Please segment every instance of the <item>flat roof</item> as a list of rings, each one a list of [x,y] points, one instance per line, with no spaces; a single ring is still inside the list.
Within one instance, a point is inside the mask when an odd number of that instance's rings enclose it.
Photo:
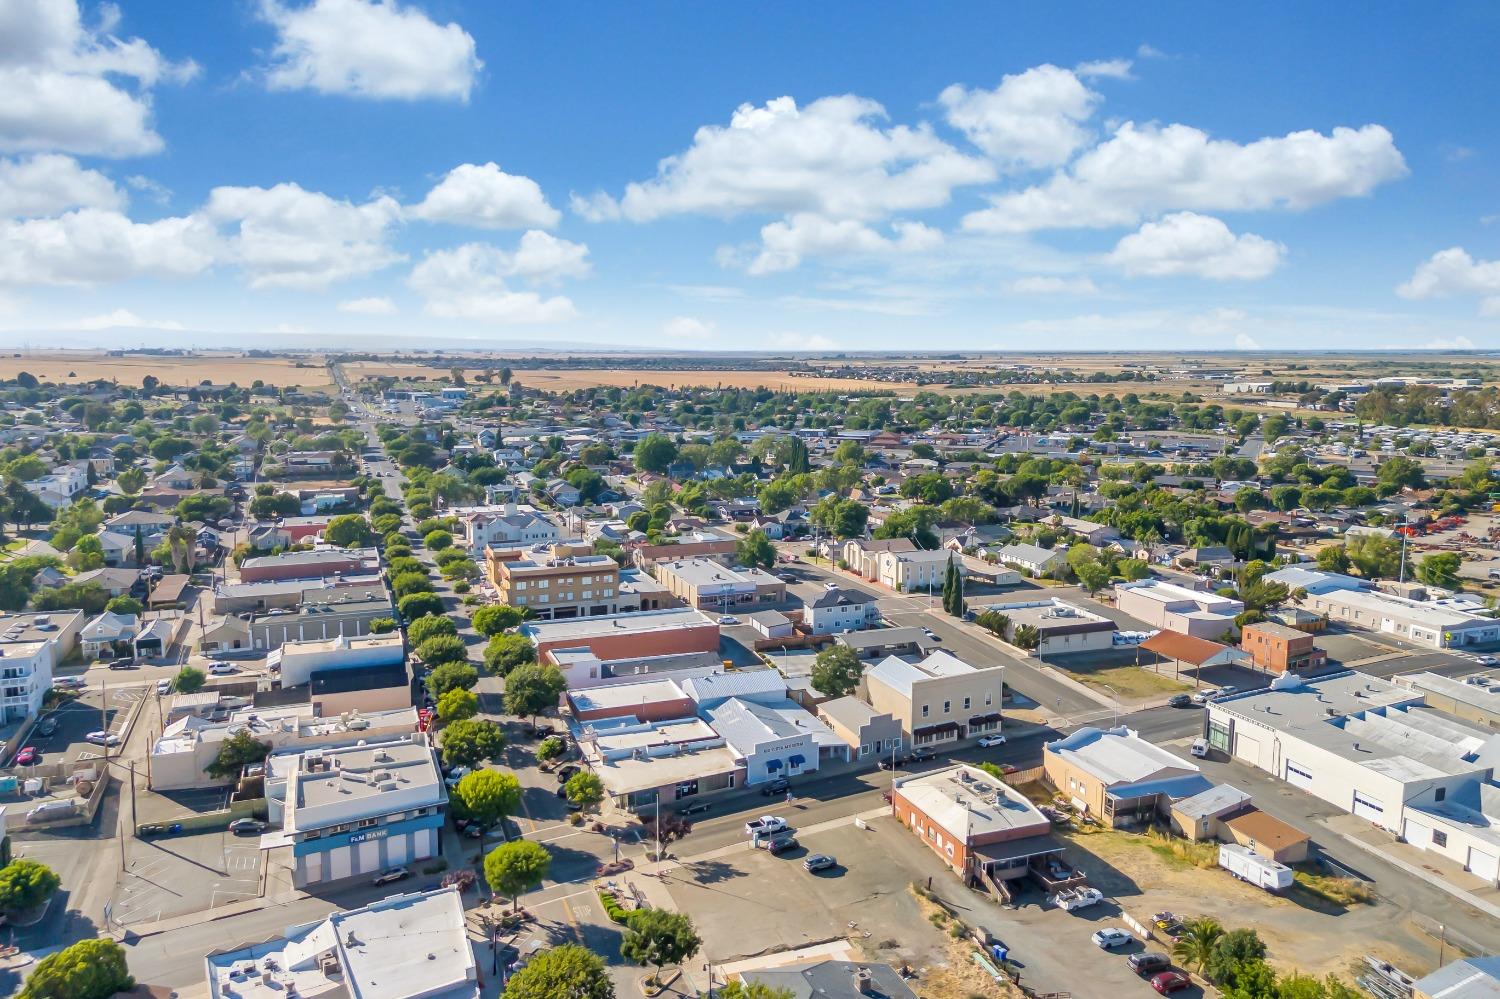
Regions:
[[[1107,786],[1138,783],[1166,770],[1177,770],[1196,774],[1200,769],[1197,765],[1139,737],[1137,733],[1125,726],[1107,730],[1091,727],[1082,728],[1062,739],[1045,744],[1043,752],[1057,756],[1093,775]]]
[[[433,750],[420,741],[398,740],[372,745],[303,752],[287,795],[286,826],[287,832],[316,828],[353,819],[438,804],[446,799]]]
[[[1050,821],[1019,792],[985,771],[962,763],[942,770],[901,779],[895,783],[895,792],[954,836],[968,835],[965,842],[998,832],[1033,829],[1045,832],[1050,829]]]
[[[1025,624],[1034,626],[1045,635],[1049,633],[1078,633],[1107,630],[1113,632],[1117,627],[1113,620],[1056,598],[1039,602],[1003,605],[993,605],[993,609],[1006,615],[1016,627]]]
[[[1200,604],[1205,608],[1220,608],[1223,613],[1238,613],[1238,611],[1229,611],[1231,607],[1243,608],[1242,602],[1237,599],[1226,597],[1214,592],[1194,590],[1185,586],[1164,580],[1151,579],[1119,584],[1116,589],[1133,593],[1162,603],[1184,601],[1192,601]]]
[[[581,712],[615,709],[623,707],[643,707],[648,704],[674,700],[687,700],[688,696],[680,685],[670,678],[657,678],[631,683],[614,684],[582,688],[569,691],[568,696],[575,710]]]
[[[669,572],[689,584],[698,587],[745,585],[761,586],[782,583],[779,578],[759,568],[740,566],[726,566],[712,559],[699,557],[679,560],[657,560],[657,570]]]
[[[15,643],[50,642],[64,629],[71,628],[76,621],[81,621],[84,613],[80,610],[60,610],[44,612],[0,612],[0,643]]]
[[[604,637],[709,626],[717,628],[715,622],[705,614],[693,608],[672,608],[662,610],[628,614],[607,615],[556,621],[525,622],[518,630],[537,644],[565,641],[578,641],[581,645],[589,638]]]
[[[363,648],[388,649],[402,649],[404,640],[398,631],[385,634],[371,634],[360,636],[338,636],[326,639],[288,640],[281,647],[283,661],[288,656],[323,654],[329,652]]]

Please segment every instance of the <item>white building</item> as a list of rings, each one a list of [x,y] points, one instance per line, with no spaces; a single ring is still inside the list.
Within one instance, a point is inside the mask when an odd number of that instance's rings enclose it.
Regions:
[[[1298,606],[1349,626],[1391,635],[1425,647],[1446,648],[1500,641],[1500,621],[1477,611],[1475,603],[1453,599],[1417,600],[1372,589],[1369,582],[1338,574],[1320,572],[1299,567],[1292,567],[1265,575],[1267,582],[1283,582],[1292,590],[1305,589],[1307,596],[1294,602]]]
[[[812,634],[834,634],[865,629],[879,622],[881,618],[875,597],[862,591],[842,588],[830,583],[821,594],[804,608],[803,620]]]
[[[299,686],[310,682],[314,671],[399,664],[404,662],[404,646],[400,633],[390,633],[285,642],[267,655],[267,669],[280,668],[282,687]]]
[[[1228,630],[1235,629],[1235,617],[1244,611],[1243,601],[1211,592],[1193,590],[1179,584],[1153,579],[1121,583],[1114,587],[1117,608],[1122,612],[1154,628],[1216,641]]]
[[[1492,782],[1494,762],[1500,758],[1500,737],[1422,705],[1420,693],[1353,671],[1309,681],[1290,673],[1277,678],[1268,689],[1210,702],[1207,724],[1209,745],[1420,846],[1448,857],[1493,884],[1500,882],[1500,789]]]
[[[210,952],[205,958],[208,996],[215,999],[479,999],[479,974],[466,923],[463,901],[456,887],[387,897],[360,908],[334,913],[323,919],[287,929],[282,936],[233,950]]]
[[[899,592],[935,591],[941,589],[949,564],[959,556],[945,547],[929,551],[919,550],[902,552],[894,551],[879,552],[875,556],[876,581]]]
[[[262,837],[262,847],[291,846],[293,859],[292,881],[296,887],[370,875],[394,867],[420,862],[438,856],[447,795],[434,751],[422,737],[370,745],[272,755],[266,762],[266,791],[271,819],[283,823],[280,830]]]
[[[1000,547],[995,554],[1000,562],[1020,569],[1034,576],[1040,576],[1065,563],[1065,553],[1054,549],[1049,549],[1030,544],[1013,544]]]
[[[706,712],[710,723],[723,738],[744,769],[746,785],[755,785],[780,777],[793,777],[817,770],[822,754],[836,749],[841,755],[845,745],[823,722],[790,700],[777,704],[765,704],[733,697]]]
[[[43,613],[0,613],[0,723],[18,722],[39,712],[45,695],[51,686],[55,670],[72,652],[77,645],[84,617],[82,611],[69,610]]]
[[[500,547],[529,546],[563,540],[563,534],[556,524],[529,505],[507,504],[459,508],[449,512],[459,518],[465,545],[472,551],[478,552],[489,546]]]
[[[88,488],[88,462],[74,462],[56,467],[51,471],[23,485],[52,509],[57,509],[71,504],[76,497]]]
[[[137,614],[119,614],[105,610],[82,627],[79,638],[84,659],[114,658],[117,643],[129,643],[138,631],[139,621]]]

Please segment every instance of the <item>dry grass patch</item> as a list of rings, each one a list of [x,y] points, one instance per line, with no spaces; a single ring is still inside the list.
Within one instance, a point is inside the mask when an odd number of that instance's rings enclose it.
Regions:
[[[1308,865],[1299,865],[1293,869],[1295,882],[1298,887],[1323,900],[1345,908],[1373,902],[1373,895],[1368,884],[1354,879],[1325,874]]]
[[[969,935],[969,927],[935,899],[918,884],[913,883],[909,888],[924,916],[944,937],[942,948],[944,963],[926,969],[921,977],[911,982],[913,989],[921,999],[1011,999],[1024,994],[1009,981],[995,981],[972,957],[979,949]]]
[[[1080,672],[1064,671],[1077,681],[1099,689],[1111,688],[1123,699],[1142,699],[1191,690],[1191,685],[1174,679],[1164,674],[1158,674],[1146,668],[1130,665]]]

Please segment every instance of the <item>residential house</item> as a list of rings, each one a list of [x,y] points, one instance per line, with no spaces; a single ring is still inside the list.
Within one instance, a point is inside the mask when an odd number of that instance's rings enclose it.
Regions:
[[[840,587],[830,583],[815,599],[804,607],[803,618],[804,623],[812,634],[823,635],[862,630],[878,623],[881,617],[875,597],[864,591]]]
[[[84,625],[80,631],[79,636],[82,654],[85,659],[113,659],[120,649],[128,649],[131,641],[139,629],[139,617],[134,614],[120,614],[104,611]]]
[[[996,550],[995,554],[999,561],[1019,569],[1032,576],[1043,576],[1066,563],[1065,552],[1055,549],[1049,549],[1031,544],[1022,543],[1006,545]]]
[[[1207,791],[1211,785],[1195,764],[1140,738],[1136,732],[1123,726],[1104,730],[1087,726],[1044,746],[1043,768],[1049,782],[1072,802],[1075,808],[1110,827],[1136,826],[1169,816],[1172,803]]]

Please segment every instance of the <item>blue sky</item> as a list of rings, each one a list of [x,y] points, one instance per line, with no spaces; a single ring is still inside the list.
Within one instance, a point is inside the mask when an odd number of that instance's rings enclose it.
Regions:
[[[1494,120],[1496,8],[1489,5],[1153,5],[1147,18],[1113,4],[524,4],[450,0],[225,0],[221,2],[0,0],[0,281],[0,339],[9,344],[127,343],[416,345],[594,344],[674,350],[1304,348],[1500,347],[1500,221]]]

